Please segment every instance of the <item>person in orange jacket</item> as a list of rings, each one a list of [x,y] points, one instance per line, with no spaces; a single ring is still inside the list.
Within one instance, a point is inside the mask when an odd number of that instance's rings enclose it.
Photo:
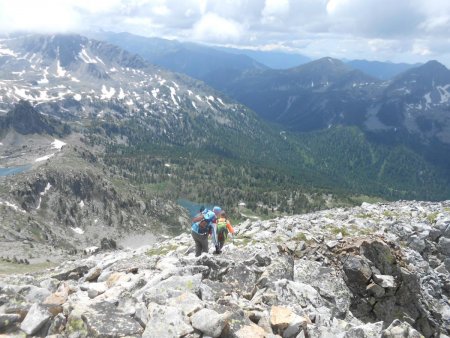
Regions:
[[[230,233],[231,238],[235,233],[235,231],[231,224],[231,223],[226,214],[225,211],[222,210],[219,215],[217,219],[217,230],[218,246],[218,250],[216,250],[216,253],[220,253],[222,249],[226,239],[227,238],[229,233]]]

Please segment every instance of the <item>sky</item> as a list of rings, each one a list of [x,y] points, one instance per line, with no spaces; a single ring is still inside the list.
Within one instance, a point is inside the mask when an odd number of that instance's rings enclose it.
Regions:
[[[315,59],[326,56],[344,59],[360,59],[414,63],[435,59],[450,67],[450,0],[72,0],[0,0],[0,32],[27,31],[45,33],[68,32],[82,33],[88,31],[101,30],[117,32],[129,32],[137,35],[243,48],[283,51],[302,54]]]

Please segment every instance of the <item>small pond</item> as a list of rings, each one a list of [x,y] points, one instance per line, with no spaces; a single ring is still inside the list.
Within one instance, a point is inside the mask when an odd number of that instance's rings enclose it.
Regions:
[[[26,171],[30,169],[31,167],[31,165],[25,165],[21,166],[13,167],[0,168],[0,176],[8,176],[18,174]]]
[[[190,216],[193,217],[199,213],[199,211],[200,207],[204,206],[204,207],[209,209],[212,210],[213,206],[212,204],[204,203],[198,203],[194,202],[184,199],[178,199],[177,202],[179,205],[185,208],[189,211]]]

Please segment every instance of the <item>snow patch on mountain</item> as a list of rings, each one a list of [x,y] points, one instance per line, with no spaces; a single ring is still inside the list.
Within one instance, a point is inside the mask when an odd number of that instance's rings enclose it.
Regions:
[[[34,97],[31,96],[27,94],[27,90],[22,88],[17,88],[15,85],[14,88],[14,93],[19,97],[22,99],[29,100],[34,100]]]
[[[289,96],[284,112],[287,112],[291,107],[293,103],[297,100],[297,96]]]
[[[40,209],[41,204],[42,200],[42,196],[46,196],[45,195],[51,187],[52,187],[50,183],[47,183],[46,187],[43,189],[45,190],[40,193],[39,201],[37,206],[36,209]]]
[[[43,70],[44,74],[43,72],[43,77],[42,79],[37,81],[38,84],[48,84],[49,82],[48,77],[47,79],[48,73],[48,67],[47,67]]]
[[[70,227],[72,231],[76,233],[81,235],[84,234],[84,230],[80,229],[82,228],[76,227]]]
[[[40,193],[41,196],[45,196],[45,195],[49,190],[52,186],[50,183],[47,183],[46,187],[43,189],[45,190]]]
[[[66,143],[56,139],[51,143],[53,149],[57,149],[59,150],[63,149],[61,148],[66,145]]]
[[[23,212],[21,213],[26,213],[26,211],[20,208],[14,204],[11,203],[7,201],[0,201],[0,205],[4,205],[13,209],[16,211]]]
[[[173,101],[176,106],[179,106],[179,104],[175,98],[176,92],[175,88],[173,87],[169,87],[171,94],[172,101]]]
[[[122,99],[121,100],[125,98],[125,94],[122,87],[120,87],[119,93],[118,95],[118,99]]]
[[[437,86],[436,88],[439,92],[441,98],[440,103],[448,103],[450,99],[450,94],[448,91],[450,84],[448,84],[444,86]]]
[[[45,161],[49,159],[55,155],[53,152],[52,154],[46,155],[42,157],[36,159],[35,162],[40,162]]]
[[[11,73],[15,75],[16,75],[20,77],[24,75],[25,74],[25,70],[21,70],[23,71],[13,72]]]
[[[81,59],[86,63],[91,63],[95,64],[98,63],[97,60],[94,59],[88,55],[86,50],[84,47],[80,53],[78,54]]]
[[[56,77],[65,77],[66,73],[66,70],[63,69],[60,64],[60,60],[58,58],[56,65],[56,73],[57,71]]]
[[[205,95],[206,102],[213,110],[214,108],[210,102],[212,97],[213,101],[215,99],[211,96],[206,97]]]
[[[429,92],[425,94],[424,97],[427,106],[432,103],[431,96],[431,92]]]
[[[0,56],[8,56],[17,57],[17,54],[13,51],[10,49],[6,48],[0,44]]]
[[[411,90],[410,89],[405,87],[401,87],[401,88],[396,89],[396,91],[402,94],[410,94],[411,92]]]
[[[115,90],[112,86],[108,91],[105,85],[102,85],[102,90],[101,88],[102,94],[101,98],[104,99],[110,99],[114,96],[115,92]]]
[[[95,59],[104,65],[105,65],[105,64],[102,59],[97,56],[95,56]]]

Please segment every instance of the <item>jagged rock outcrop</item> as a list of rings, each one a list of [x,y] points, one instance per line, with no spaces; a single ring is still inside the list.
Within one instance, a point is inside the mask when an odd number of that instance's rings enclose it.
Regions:
[[[58,120],[42,115],[27,101],[21,100],[4,116],[0,116],[0,136],[9,129],[14,130],[23,135],[36,134],[47,134],[62,137],[70,133],[71,129],[69,125],[65,124]]]
[[[448,253],[442,239],[450,239],[450,203],[398,202],[378,205],[363,204],[360,208],[338,209],[265,221],[248,221],[236,227],[239,235],[225,246],[222,255],[205,254],[194,257],[193,240],[187,233],[149,247],[98,254],[82,260],[67,262],[58,268],[31,275],[4,277],[0,279],[0,330],[9,334],[24,332],[37,336],[72,337],[307,337],[447,337],[450,333],[450,322]],[[413,241],[421,241],[422,245],[413,245]]]

